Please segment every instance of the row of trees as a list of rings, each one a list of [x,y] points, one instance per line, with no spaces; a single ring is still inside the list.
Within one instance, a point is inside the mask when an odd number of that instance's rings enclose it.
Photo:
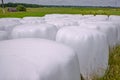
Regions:
[[[97,7],[100,8],[98,7],[102,7],[106,8],[104,7],[109,8],[107,7],[111,8],[109,7],[114,8],[110,6],[81,6],[73,5],[75,6],[71,5],[42,5],[34,4],[20,3],[16,3],[8,2],[10,3],[6,3],[5,2],[4,7],[16,7],[18,5],[22,5],[27,8],[28,7],[32,8],[43,7],[76,7],[80,8],[78,7],[83,8],[87,8],[91,7],[90,8]],[[3,2],[4,4],[3,0],[0,1],[2,1],[2,5],[1,3],[0,6],[3,6]]]
[[[2,4],[0,4],[0,5],[2,8],[3,13],[5,13],[5,9],[3,8],[8,7],[16,7],[18,11],[26,11],[26,8],[24,7],[30,7],[34,8],[41,7],[41,6],[36,4],[32,4],[20,3],[5,3],[4,5],[4,0],[1,0]]]
[[[33,4],[20,3],[14,3],[8,2],[10,3],[6,3],[5,2],[4,7],[16,7],[18,5],[22,5],[26,7],[37,8],[37,7],[41,7],[41,5]],[[2,7],[2,4],[1,5]]]

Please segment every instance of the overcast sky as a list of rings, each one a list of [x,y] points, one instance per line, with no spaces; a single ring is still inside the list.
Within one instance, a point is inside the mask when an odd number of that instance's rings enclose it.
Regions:
[[[120,0],[4,0],[4,2],[15,2],[28,3],[40,4],[45,5],[71,5],[84,6],[119,6],[120,8]]]

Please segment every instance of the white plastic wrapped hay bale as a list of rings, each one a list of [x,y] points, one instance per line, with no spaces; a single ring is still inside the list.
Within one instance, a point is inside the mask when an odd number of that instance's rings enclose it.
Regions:
[[[114,15],[110,15],[109,18],[110,21],[115,21],[120,22],[120,16]]]
[[[21,20],[21,18],[0,18],[0,21],[16,21],[16,22]]]
[[[23,25],[16,26],[13,30],[11,34],[11,37],[14,38],[42,38],[46,39],[55,40],[56,35],[57,31],[57,29],[54,25],[48,24],[21,24]]]
[[[118,35],[117,37],[118,30],[117,32],[117,26],[114,24],[110,22],[106,21],[97,21],[93,22],[90,21],[86,22],[81,23],[79,27],[83,27],[91,29],[93,29],[103,32],[105,34],[106,34],[109,46],[112,48],[113,47],[116,45],[118,38],[117,40]]]
[[[109,21],[109,22],[114,24],[117,29],[117,38],[118,36],[117,45],[119,45],[120,43],[120,22],[118,21]]]
[[[77,15],[65,14],[60,15],[62,14],[49,14],[51,15],[47,15],[44,17],[46,22],[47,23],[55,25],[58,29],[68,26],[77,26],[78,25],[78,21],[83,19],[85,18],[81,15]]]
[[[64,18],[70,16],[70,14],[48,14],[44,16],[46,20],[47,19],[57,19],[58,18],[59,19]]]
[[[5,31],[0,31],[0,40],[7,40],[8,38],[8,33]]]
[[[25,23],[45,23],[44,18],[42,17],[25,17],[20,21],[23,25]]]
[[[42,19],[34,20],[35,19],[31,20],[33,19],[29,20],[21,20],[20,23],[25,24],[29,24],[34,23],[32,24],[39,23],[44,23],[46,22]]]
[[[80,26],[81,23],[88,22],[93,22],[98,21],[96,22],[101,21],[108,21],[109,20],[107,15],[97,15],[95,16],[87,17],[83,17],[83,19],[77,21]]]
[[[18,21],[13,21],[1,20],[0,23],[0,29],[3,30],[8,31],[6,32],[11,32],[12,30],[15,26],[20,24],[20,22]]]
[[[118,29],[116,30],[117,34],[117,41],[116,45],[119,45],[120,43],[120,23],[117,21],[107,21],[115,26],[112,27]],[[114,38],[115,38],[115,37],[114,36]]]
[[[77,55],[79,59],[80,71],[82,75],[85,79],[86,80],[90,80],[94,77],[100,77],[104,75],[106,68],[107,70],[108,64],[108,46],[106,38],[106,36],[102,33],[95,30],[89,29],[90,30],[84,29],[83,29],[76,27],[65,27],[67,28],[63,28],[59,30],[56,37],[56,41],[59,42],[60,42],[69,46],[73,48],[77,53]]]
[[[84,17],[80,14],[78,15],[74,14],[76,15],[68,14],[48,14],[43,17],[46,19],[56,19],[69,18],[77,18]]]
[[[88,18],[89,21],[105,21],[109,20],[108,16],[106,15],[98,15]]]
[[[114,15],[110,15],[109,17],[109,21],[114,23],[117,24],[118,24],[118,43],[116,44],[120,44],[120,16]]]
[[[1,41],[0,44],[0,80],[80,80],[80,75],[78,61],[77,57],[72,49],[66,46],[52,41],[41,39],[14,39],[16,40],[11,40]]]
[[[76,21],[68,19],[62,18],[64,19],[52,19],[46,20],[46,24],[47,23],[55,25],[58,29],[68,26],[74,26],[79,24],[76,22]]]

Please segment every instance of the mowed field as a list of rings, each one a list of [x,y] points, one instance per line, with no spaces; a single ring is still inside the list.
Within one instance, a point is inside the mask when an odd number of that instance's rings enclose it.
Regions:
[[[45,7],[47,8],[43,7],[45,8],[27,8],[27,11],[25,12],[7,12],[7,8],[5,8],[6,12],[5,14],[2,13],[2,9],[0,7],[0,17],[16,17],[21,18],[27,16],[43,16],[47,14],[84,14],[82,15],[88,14],[92,14],[96,15],[98,14],[113,15],[120,15],[120,8],[59,8],[55,7],[51,8]],[[113,50],[110,50],[109,64],[109,68],[104,77],[99,79],[94,78],[96,79],[94,80],[120,80],[120,46],[116,46]]]
[[[2,13],[2,9],[0,7],[0,17],[21,17],[19,18],[26,16],[44,16],[46,14],[54,14],[52,13],[56,14],[54,13],[63,14],[84,14],[82,15],[87,14],[92,14],[97,15],[98,14],[113,15],[120,15],[120,8],[70,8],[64,7],[66,8],[62,7],[55,7],[47,8],[49,7],[44,7],[42,8],[27,8],[27,11],[25,12],[7,12],[7,8],[5,8],[6,12],[5,14]]]

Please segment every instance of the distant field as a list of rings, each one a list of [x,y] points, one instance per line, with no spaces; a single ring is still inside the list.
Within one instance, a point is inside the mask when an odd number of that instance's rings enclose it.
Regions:
[[[87,14],[94,14],[94,15],[98,14],[113,15],[120,15],[120,8],[71,8],[57,7],[50,7],[52,8],[45,7],[47,8],[43,7],[45,8],[27,8],[27,11],[25,12],[7,12],[7,8],[5,8],[6,12],[5,14],[2,13],[2,9],[0,7],[0,17],[21,17],[19,18],[26,16],[44,16],[46,14],[54,14],[52,13],[56,14],[54,13],[67,14],[84,14],[82,15]]]

